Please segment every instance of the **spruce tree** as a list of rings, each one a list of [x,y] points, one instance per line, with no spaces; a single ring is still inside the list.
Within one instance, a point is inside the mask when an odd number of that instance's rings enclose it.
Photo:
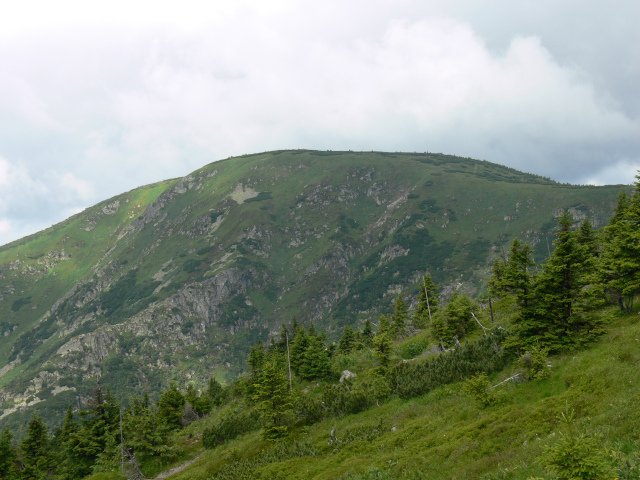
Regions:
[[[542,345],[556,351],[579,344],[589,339],[595,333],[593,323],[584,313],[588,306],[588,295],[584,288],[588,281],[587,273],[590,260],[585,250],[578,242],[576,234],[571,231],[572,222],[569,214],[565,211],[558,221],[559,228],[554,250],[537,279],[535,287],[536,304],[532,313],[522,318],[517,327],[519,337],[525,346],[538,342]]]
[[[504,296],[507,290],[504,282],[505,280],[505,270],[506,266],[505,262],[501,259],[496,259],[493,264],[492,269],[492,273],[490,278],[488,282],[489,292],[490,296],[494,298],[500,297]]]
[[[350,325],[346,325],[343,331],[343,334],[338,345],[338,351],[342,354],[349,354],[354,349],[356,341],[356,336],[353,330]]]
[[[18,472],[16,464],[17,458],[16,452],[13,445],[13,437],[7,426],[0,435],[0,479],[7,480],[16,480],[18,477]]]
[[[76,453],[73,448],[77,441],[77,437],[79,430],[78,424],[74,418],[72,405],[69,405],[66,414],[58,439],[62,456],[59,460],[59,470],[63,473],[63,478],[67,479],[76,478],[76,472],[77,468],[76,461]]]
[[[475,322],[472,316],[472,311],[477,310],[477,306],[468,296],[455,291],[444,310],[445,316],[445,320],[448,325],[447,332],[451,337],[456,336],[459,340],[474,328]]]
[[[172,429],[179,429],[182,425],[182,418],[183,408],[185,404],[185,399],[182,393],[178,389],[176,384],[172,382],[167,390],[163,393],[158,402],[158,418]]]
[[[377,356],[382,366],[386,367],[389,365],[393,348],[393,343],[388,333],[377,334],[373,341],[375,355]]]
[[[453,337],[455,333],[445,314],[442,310],[439,310],[433,317],[431,329],[431,334],[435,340],[445,346],[449,346],[453,344]]]
[[[382,335],[385,334],[392,337],[393,333],[392,326],[390,321],[389,318],[384,315],[382,315],[379,320],[378,329],[377,328],[376,336]]]
[[[93,388],[86,409],[79,410],[80,426],[76,433],[71,433],[67,439],[65,450],[71,454],[66,474],[67,478],[81,478],[90,474],[98,457],[104,450],[109,437],[115,437],[119,429],[119,416],[120,406],[108,389],[103,393],[104,387],[99,383]]]
[[[422,280],[418,297],[418,304],[414,312],[413,321],[415,328],[420,329],[427,328],[430,324],[434,315],[438,309],[439,295],[434,292],[440,287],[433,282],[433,281],[429,272]]]
[[[401,293],[396,298],[394,306],[394,313],[391,319],[391,331],[394,338],[396,338],[404,336],[406,332],[408,320],[409,318],[407,308]]]
[[[299,328],[297,332],[295,337],[295,341],[290,346],[290,357],[291,367],[294,372],[299,375],[300,373],[300,369],[304,361],[304,356],[306,351],[309,344],[309,337],[303,328]]]
[[[170,446],[169,438],[171,431],[167,423],[158,419],[158,407],[150,405],[147,393],[140,399],[133,398],[123,417],[125,446],[130,455],[134,455],[139,464],[146,465],[153,462],[157,463],[170,458],[174,455],[174,448]]]
[[[225,391],[222,385],[217,380],[215,377],[211,377],[209,381],[209,385],[207,393],[211,400],[214,406],[220,406],[224,403],[225,399]]]
[[[309,343],[306,350],[300,370],[300,376],[305,379],[309,380],[314,379],[319,379],[328,377],[330,373],[329,357],[326,350],[325,345],[318,336],[309,336]]]
[[[599,273],[600,281],[606,292],[614,298],[621,311],[630,312],[635,298],[640,292],[640,173],[636,176],[635,189],[631,199],[624,192],[620,193],[614,215],[605,229],[603,251],[599,261]]]
[[[502,297],[513,296],[519,309],[518,316],[527,315],[531,305],[535,279],[531,271],[535,264],[532,258],[533,250],[527,245],[522,245],[519,239],[515,238],[511,248],[509,256],[506,262],[500,259],[495,260],[492,270],[492,275],[489,281],[489,292],[492,297]]]
[[[21,477],[26,480],[37,480],[49,477],[52,473],[54,468],[54,464],[50,449],[50,441],[48,435],[47,429],[41,418],[34,415],[27,427],[26,437],[21,442],[20,447],[24,461],[24,468],[22,471]]]
[[[513,243],[510,252],[509,258],[503,273],[503,288],[508,292],[514,295],[521,310],[525,313],[530,306],[534,279],[530,270],[535,264],[532,258],[533,253],[529,245],[522,245],[517,237]]]
[[[251,375],[253,378],[257,378],[264,363],[266,357],[264,345],[261,339],[257,344],[251,348],[249,355],[248,363],[250,367],[251,371]]]
[[[372,326],[371,321],[367,318],[364,325],[360,335],[360,338],[364,346],[368,347],[372,346],[372,342],[373,340],[374,334]]]
[[[286,436],[287,430],[287,418],[293,406],[291,395],[287,378],[284,371],[278,363],[274,361],[268,361],[265,365],[259,382],[256,386],[256,391],[252,398],[257,404],[262,419],[263,427],[263,438],[273,440]]]

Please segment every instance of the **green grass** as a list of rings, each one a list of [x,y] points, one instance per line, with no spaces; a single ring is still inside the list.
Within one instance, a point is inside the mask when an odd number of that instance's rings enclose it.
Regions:
[[[544,235],[549,235],[556,208],[587,205],[590,215],[606,222],[619,187],[579,187],[560,185],[549,180],[482,161],[431,153],[327,152],[292,150],[249,155],[212,163],[193,173],[194,187],[178,194],[174,190],[179,178],[139,188],[103,202],[47,230],[0,248],[0,307],[6,323],[19,326],[8,335],[0,337],[0,364],[19,353],[13,346],[29,344],[22,363],[0,379],[0,387],[21,395],[47,361],[53,367],[62,361],[55,351],[72,337],[72,332],[59,335],[64,327],[92,315],[75,334],[88,334],[121,323],[120,337],[125,338],[130,318],[136,314],[152,316],[158,324],[177,314],[183,323],[197,315],[187,304],[176,307],[174,299],[185,285],[210,281],[234,265],[248,275],[228,299],[248,299],[253,305],[226,311],[221,323],[217,309],[212,318],[194,318],[193,323],[208,321],[206,332],[183,345],[168,332],[152,332],[155,348],[143,348],[133,356],[141,371],[138,393],[143,389],[143,375],[156,379],[177,378],[192,370],[201,386],[207,382],[208,372],[224,370],[230,378],[242,370],[250,342],[296,317],[303,323],[312,318],[336,340],[344,325],[377,318],[391,307],[390,285],[401,289],[409,296],[417,293],[417,278],[429,268],[435,281],[444,285],[461,282],[465,291],[473,294],[486,279],[501,242],[506,245],[516,236],[539,240],[535,253],[545,253]],[[64,306],[56,312],[54,336],[41,323],[48,310],[77,285]],[[240,205],[227,196],[241,183],[263,194]],[[42,263],[49,251],[72,255],[47,270]],[[136,269],[134,292],[118,292],[118,283]],[[152,278],[166,264],[163,288],[151,294],[158,281]],[[382,258],[394,244],[402,246],[407,255]],[[157,367],[156,361],[166,355],[173,360],[167,373]],[[102,208],[118,200],[120,209],[113,216],[102,213]],[[144,225],[139,217],[157,208],[158,215]],[[19,423],[14,414],[0,421],[1,425]],[[215,233],[206,229],[216,219],[220,223]],[[131,392],[121,389],[115,393],[122,397]],[[80,375],[81,368],[63,374]],[[18,259],[21,263],[17,270],[10,267]],[[173,328],[182,335],[182,323]],[[199,358],[194,349],[206,353]],[[235,252],[223,262],[224,254]]]
[[[289,440],[303,443],[310,448],[298,456],[260,440],[256,431],[205,452],[193,465],[171,479],[228,478],[214,475],[232,463],[244,461],[244,466],[263,478],[310,479],[424,478],[433,479],[471,478],[524,480],[531,477],[551,478],[537,460],[546,445],[553,445],[564,428],[557,416],[568,406],[576,410],[578,431],[601,437],[602,448],[617,453],[617,466],[623,468],[622,458],[637,458],[639,451],[640,424],[637,414],[640,404],[640,386],[637,381],[637,370],[640,365],[640,326],[635,315],[614,319],[607,334],[592,348],[550,358],[552,375],[547,380],[518,383],[509,382],[498,388],[498,402],[492,406],[483,408],[461,393],[461,384],[440,387],[423,396],[404,401],[396,398],[362,413],[324,420],[314,425],[294,429]],[[490,378],[493,385],[514,373],[510,367]],[[214,416],[191,426],[188,431],[192,436],[213,420]],[[334,428],[340,444],[329,445],[330,432]],[[356,364],[360,361],[357,354],[347,357]],[[400,352],[410,340],[396,346]],[[281,453],[271,455],[273,449]]]

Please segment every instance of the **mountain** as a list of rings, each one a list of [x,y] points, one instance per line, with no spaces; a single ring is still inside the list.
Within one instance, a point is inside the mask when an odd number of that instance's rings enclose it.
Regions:
[[[588,217],[597,228],[610,218],[620,186],[572,186],[483,161],[440,154],[289,150],[248,155],[215,162],[187,176],[141,187],[103,202],[51,228],[0,248],[0,423],[25,424],[33,410],[58,426],[67,405],[86,393],[98,378],[120,396],[145,390],[158,391],[174,379],[188,379],[203,385],[211,375],[229,380],[243,371],[248,348],[259,339],[267,340],[296,316],[301,323],[315,323],[337,336],[346,324],[356,324],[390,310],[392,300],[401,291],[414,297],[419,277],[429,271],[446,293],[459,288],[473,294],[480,293],[494,259],[517,237],[533,246],[537,263],[543,263],[550,253],[556,216],[568,208],[576,222]]]

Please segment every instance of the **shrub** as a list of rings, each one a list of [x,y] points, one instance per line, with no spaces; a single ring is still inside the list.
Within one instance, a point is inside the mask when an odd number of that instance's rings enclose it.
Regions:
[[[463,383],[462,393],[471,397],[484,408],[485,408],[495,403],[496,399],[495,395],[489,389],[489,383],[487,375],[483,373],[481,373],[470,378]]]
[[[614,478],[614,473],[599,440],[582,433],[574,433],[575,410],[567,408],[558,418],[567,426],[568,434],[561,433],[560,441],[551,446],[547,446],[544,453],[539,459],[542,465],[557,475],[558,480],[575,480],[579,479],[590,480],[609,478]]]
[[[210,449],[222,444],[243,434],[260,428],[260,414],[256,411],[228,411],[220,420],[219,422],[211,427],[207,428],[203,431],[202,441],[205,448]]]
[[[391,371],[392,382],[395,390],[402,399],[410,398],[428,393],[432,389],[442,385],[459,381],[482,372],[487,373],[495,372],[503,368],[510,360],[501,347],[501,344],[507,335],[503,329],[478,341],[465,344],[452,351],[442,353],[434,359],[419,363],[415,362],[396,365]]]
[[[524,353],[518,360],[518,366],[522,371],[523,375],[526,380],[539,380],[548,378],[550,372],[547,363],[547,356],[550,349],[543,348],[539,345],[535,345],[531,350]]]

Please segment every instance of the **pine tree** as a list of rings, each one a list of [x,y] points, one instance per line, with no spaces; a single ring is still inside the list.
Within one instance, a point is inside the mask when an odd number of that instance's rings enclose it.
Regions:
[[[493,264],[492,269],[492,274],[488,282],[489,293],[491,297],[495,298],[503,296],[506,292],[506,287],[504,283],[505,277],[505,270],[506,266],[505,262],[501,259],[496,259]]]
[[[354,349],[356,341],[356,336],[353,330],[349,324],[343,329],[343,334],[338,345],[338,349],[341,354],[349,354]]]
[[[257,344],[251,348],[249,355],[248,363],[251,369],[251,377],[256,378],[259,374],[261,369],[265,361],[266,356],[263,342],[260,339]]]
[[[393,335],[391,322],[390,322],[389,318],[384,315],[382,315],[379,320],[378,328],[376,333],[376,337],[377,336],[385,334],[389,336]]]
[[[436,341],[441,342],[442,345],[447,346],[451,346],[453,343],[453,337],[455,333],[445,314],[442,310],[439,310],[433,317],[431,329],[431,334]]]
[[[287,378],[282,368],[275,361],[270,361],[265,364],[260,381],[256,387],[256,392],[253,396],[253,400],[257,403],[263,424],[263,438],[273,440],[284,437],[287,432],[287,418],[293,406],[292,400]]]
[[[124,413],[123,417],[125,445],[129,455],[133,454],[138,462],[143,465],[153,461],[157,463],[170,458],[174,455],[174,448],[170,446],[169,438],[171,431],[167,423],[158,419],[158,407],[151,406],[146,392],[141,399],[133,399],[130,405]]]
[[[295,341],[290,346],[290,355],[291,367],[294,372],[299,375],[300,373],[300,369],[304,361],[304,356],[306,351],[309,344],[309,337],[303,328],[300,328],[297,332],[295,337]]]
[[[604,237],[604,247],[599,263],[599,273],[600,281],[606,292],[614,298],[621,311],[630,312],[635,298],[640,292],[640,173],[636,176],[635,189],[631,199],[622,191],[618,197],[618,203],[613,216],[605,230]]]
[[[329,357],[326,350],[325,345],[318,336],[309,336],[309,343],[304,355],[303,362],[300,368],[300,373],[301,377],[308,380],[325,378],[329,376],[330,372]]]
[[[104,388],[99,382],[92,390],[87,408],[79,411],[81,423],[77,433],[70,435],[65,449],[72,452],[72,457],[67,474],[74,474],[68,478],[81,478],[90,474],[99,456],[104,450],[110,437],[116,437],[119,427],[119,418],[120,406],[108,389],[103,393]]]
[[[178,389],[176,384],[172,382],[167,390],[163,393],[158,402],[158,418],[172,429],[179,429],[182,425],[182,418],[183,408],[185,404],[185,399],[182,393]]]
[[[54,468],[53,460],[50,450],[50,441],[48,437],[47,429],[41,418],[34,415],[31,421],[28,423],[26,436],[21,442],[20,447],[24,461],[24,467],[21,477],[26,480],[37,480],[47,478],[52,472]]]
[[[572,222],[569,214],[564,212],[558,222],[559,229],[555,243],[555,249],[537,279],[535,287],[536,304],[533,312],[522,319],[517,327],[520,340],[526,345],[538,342],[552,350],[557,351],[567,346],[572,346],[588,340],[595,331],[591,321],[584,313],[588,306],[588,296],[584,288],[588,281],[587,276],[590,260],[584,248],[578,243],[576,234],[571,231]]]
[[[7,426],[0,435],[0,479],[7,480],[16,480],[18,477],[18,472],[16,464],[17,456],[13,444],[13,437]]]
[[[73,447],[77,439],[79,428],[78,423],[75,421],[73,413],[72,405],[69,405],[66,414],[58,439],[61,452],[61,457],[59,460],[59,469],[62,473],[64,479],[76,478],[75,474],[77,469],[75,454]]]
[[[405,336],[409,316],[406,305],[403,298],[402,294],[399,294],[396,298],[394,306],[394,313],[391,319],[391,331],[394,338]]]
[[[429,272],[421,281],[418,300],[418,304],[414,312],[413,321],[415,328],[420,329],[427,328],[431,323],[432,319],[438,308],[439,300],[439,295],[434,292],[440,287],[434,283]]]
[[[371,321],[367,318],[364,325],[360,335],[360,339],[364,346],[370,347],[372,345],[374,334],[372,326]]]
[[[504,261],[496,258],[492,270],[492,275],[489,281],[489,292],[492,297],[500,297],[513,296],[519,308],[518,316],[527,315],[531,305],[535,279],[530,269],[535,266],[532,256],[533,252],[528,245],[522,245],[519,239],[515,238],[512,245],[508,259]]]
[[[514,295],[520,308],[524,313],[530,306],[531,296],[533,288],[533,276],[530,271],[531,267],[536,266],[532,258],[533,253],[529,245],[522,245],[517,237],[513,242],[508,261],[504,270],[503,281],[503,288],[508,292]]]
[[[378,358],[382,366],[386,367],[389,365],[392,352],[393,348],[393,343],[388,333],[377,334],[373,341],[374,347],[374,353]]]
[[[226,395],[223,386],[219,383],[215,377],[211,377],[209,381],[209,385],[207,393],[211,400],[214,406],[220,406],[224,403]]]
[[[477,310],[477,306],[468,296],[455,291],[452,296],[444,311],[446,321],[448,324],[448,333],[460,339],[473,329],[475,322],[472,316],[472,311]]]

